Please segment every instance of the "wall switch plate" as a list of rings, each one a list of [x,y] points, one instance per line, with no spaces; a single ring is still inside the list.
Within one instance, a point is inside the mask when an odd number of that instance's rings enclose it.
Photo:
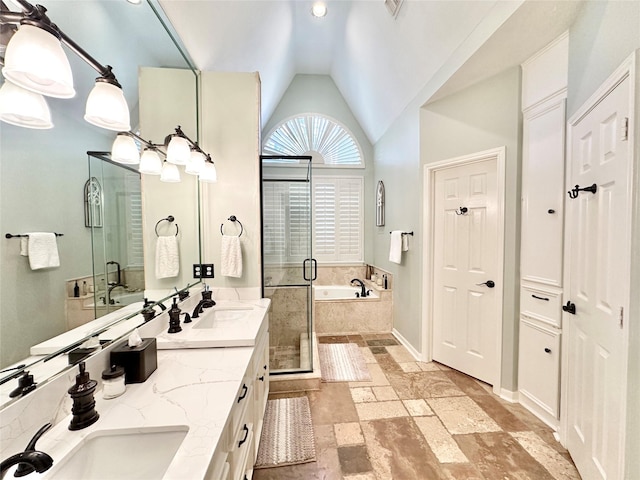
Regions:
[[[202,278],[214,278],[214,264],[193,264],[193,278],[201,279]]]

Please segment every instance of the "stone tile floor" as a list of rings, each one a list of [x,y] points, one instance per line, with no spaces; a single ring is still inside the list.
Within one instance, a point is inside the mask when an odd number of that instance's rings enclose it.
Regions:
[[[365,334],[344,336],[317,336],[320,343],[357,343],[361,348],[372,377],[370,382],[322,383],[321,391],[298,393],[309,398],[316,442],[316,462],[257,470],[252,477],[256,480],[334,480],[436,480],[440,479],[489,480],[557,480],[580,479],[567,451],[555,440],[552,431],[520,405],[507,402],[494,395],[490,386],[440,364],[417,362],[391,334]],[[283,397],[296,395],[278,394]]]

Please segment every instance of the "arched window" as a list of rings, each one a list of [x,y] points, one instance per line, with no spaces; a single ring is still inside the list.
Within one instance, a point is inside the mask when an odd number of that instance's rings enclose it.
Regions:
[[[360,147],[354,137],[349,130],[337,121],[327,116],[315,113],[307,113],[294,116],[285,120],[276,126],[266,137],[263,147],[263,155],[310,155],[315,166],[360,168],[364,168],[364,161]],[[280,165],[297,164],[297,162],[278,160],[271,163]]]

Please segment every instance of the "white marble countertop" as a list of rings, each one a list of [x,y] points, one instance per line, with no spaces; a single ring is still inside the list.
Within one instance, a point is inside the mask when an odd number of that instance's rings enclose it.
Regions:
[[[182,332],[167,334],[168,327],[162,332],[157,334],[157,349],[203,348],[243,346],[254,346],[257,334],[270,304],[270,299],[258,299],[251,301],[232,301],[222,300],[217,302],[215,306],[206,309],[190,323],[181,322]],[[229,313],[234,312],[238,313],[239,318],[227,319],[216,316],[222,312]],[[201,322],[211,322],[211,328],[199,328]]]
[[[67,456],[71,455],[88,436],[107,431],[112,435],[119,430],[129,432],[139,429],[170,427],[188,427],[187,433],[163,478],[167,480],[177,479],[194,480],[204,478],[220,440],[223,429],[233,407],[254,350],[253,346],[231,347],[225,348],[196,348],[165,350],[158,350],[158,368],[144,383],[127,385],[126,391],[122,396],[108,400],[102,399],[102,382],[94,373],[91,377],[99,383],[95,393],[96,407],[100,417],[96,423],[80,431],[70,431],[68,427],[72,417],[67,414],[38,440],[37,449],[48,453],[54,460],[54,467],[42,474],[33,473],[25,478],[42,479],[52,478]],[[220,309],[247,309],[247,320],[238,321],[238,329],[228,328],[227,336],[235,334],[244,339],[253,334],[252,345],[270,305],[269,299],[237,301],[226,300],[218,303]],[[164,312],[145,326],[147,336],[157,334],[159,343],[168,325],[168,315]],[[191,298],[184,308],[196,300]],[[71,401],[66,394],[65,402]],[[12,475],[13,467],[6,476]]]
[[[97,422],[87,428],[77,431],[68,431],[71,415],[58,423],[38,441],[37,448],[49,454],[55,460],[52,469],[41,475],[33,473],[25,478],[42,479],[55,475],[56,467],[85,438],[92,433],[107,430],[112,433],[117,430],[130,431],[137,428],[179,426],[185,426],[189,429],[163,479],[185,479],[192,480],[204,478],[217,446],[226,421],[236,401],[236,397],[253,352],[252,347],[200,349],[158,351],[158,368],[144,383],[127,385],[127,390],[122,396],[109,400],[102,399],[102,390],[96,390],[96,409],[100,416]]]

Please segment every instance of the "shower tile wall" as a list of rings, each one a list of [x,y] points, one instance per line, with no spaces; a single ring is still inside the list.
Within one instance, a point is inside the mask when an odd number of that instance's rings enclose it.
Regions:
[[[308,325],[307,306],[311,300],[303,276],[301,265],[288,266],[274,265],[265,265],[264,271],[265,289],[265,297],[271,298],[270,323],[270,366],[272,370],[284,370],[300,368],[300,348],[301,338],[306,338]],[[381,300],[324,302],[314,305],[314,332],[390,332],[392,328],[392,292],[375,286],[366,280],[367,269],[366,265],[352,265],[328,266],[318,265],[315,285],[349,285],[352,279],[358,278],[366,281],[368,288],[377,289]]]

